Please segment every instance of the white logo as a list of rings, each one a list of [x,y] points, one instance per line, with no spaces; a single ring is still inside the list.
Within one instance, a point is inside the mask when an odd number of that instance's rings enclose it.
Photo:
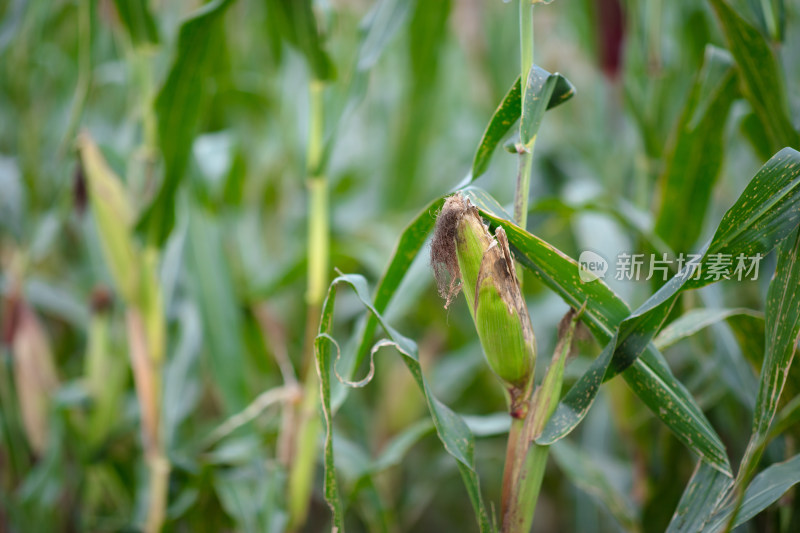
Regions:
[[[586,283],[593,281],[599,278],[604,278],[605,275],[608,269],[608,263],[603,257],[596,253],[588,250],[582,252],[579,257],[579,275],[581,282]]]

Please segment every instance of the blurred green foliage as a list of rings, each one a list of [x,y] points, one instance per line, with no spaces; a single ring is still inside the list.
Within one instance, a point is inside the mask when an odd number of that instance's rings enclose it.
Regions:
[[[169,463],[165,531],[284,531],[289,523],[288,486],[299,382],[314,374],[309,349],[320,313],[308,313],[306,290],[309,174],[326,176],[329,195],[330,265],[377,284],[406,225],[469,174],[481,134],[519,73],[518,12],[512,5],[474,0],[182,1],[144,0],[10,0],[0,4],[0,244],[3,344],[0,350],[0,531],[134,531],[146,526],[152,489],[142,430],[141,378],[132,376],[130,310],[142,309],[151,348],[163,327],[163,369],[157,356],[158,436]],[[624,250],[694,252],[711,238],[720,220],[764,162],[785,146],[800,149],[800,7],[796,2],[741,0],[695,2],[572,0],[535,8],[535,64],[568,77],[578,94],[544,116],[536,143],[528,231],[573,257],[590,248],[609,258]],[[340,402],[332,436],[347,528],[358,531],[471,531],[477,528],[456,462],[441,448],[415,380],[388,348],[375,356],[375,377],[367,387],[348,392],[333,382],[333,402]],[[678,506],[697,459],[617,378],[601,388],[593,408],[547,468],[534,531],[664,531]],[[465,418],[476,439],[474,459],[486,502],[499,493],[505,449],[504,397],[485,363],[465,304],[443,311],[423,249],[374,302],[386,320],[417,342],[421,370],[434,396]],[[772,265],[791,263],[789,248],[764,262],[758,283],[727,282],[681,295],[668,320],[699,307],[748,310],[736,316],[720,311],[709,328],[673,337],[664,357],[717,432],[734,466],[745,454],[757,401],[761,363],[766,360],[763,319]],[[757,471],[798,453],[800,373],[794,364],[783,395]],[[364,322],[363,305],[352,292],[341,290],[331,331],[364,377],[376,323]],[[555,345],[556,324],[568,307],[541,281],[527,273],[524,285],[543,369]],[[77,160],[81,131],[93,138],[124,196],[116,206],[104,200]],[[507,206],[513,198],[517,158],[499,149],[476,183]],[[794,488],[741,531],[799,531],[800,496]],[[322,431],[315,435],[311,504],[305,531],[327,529]],[[317,168],[307,169],[311,81],[323,82],[323,153]],[[588,368],[604,346],[579,331],[577,355],[566,368],[566,391]],[[657,285],[606,280],[635,309]],[[798,479],[767,471],[751,485],[787,489]],[[420,244],[434,222],[427,211],[409,234]],[[109,262],[108,239],[124,240],[122,259]],[[265,391],[280,391],[277,401],[258,402]],[[796,284],[796,270],[786,269],[787,287]],[[782,318],[767,310],[767,330]]]

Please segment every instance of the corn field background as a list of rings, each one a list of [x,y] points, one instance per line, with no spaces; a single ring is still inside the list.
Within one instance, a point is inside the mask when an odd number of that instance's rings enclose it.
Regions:
[[[2,0],[0,6],[0,532],[83,531],[356,531],[717,532],[800,532],[800,369],[794,360],[800,326],[800,8],[797,0],[559,0],[552,3],[490,0]],[[495,374],[518,372],[506,352],[492,359],[485,307],[480,315],[462,255],[437,289],[434,232],[455,247],[463,238],[440,232],[456,192],[460,208],[483,220],[504,272],[516,272],[523,289],[513,316],[530,315],[537,363],[507,393]],[[618,279],[614,258],[636,253],[669,258],[696,253],[705,275],[714,256],[763,258],[757,280],[689,278],[673,265],[660,276]],[[505,469],[527,409],[538,417],[524,444],[539,481],[508,494]],[[577,262],[586,250],[608,261],[605,278],[585,280]],[[500,340],[511,338],[519,324],[498,329]]]

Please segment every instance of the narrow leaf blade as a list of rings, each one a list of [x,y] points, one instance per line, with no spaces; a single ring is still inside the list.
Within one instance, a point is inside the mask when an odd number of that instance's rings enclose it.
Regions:
[[[633,502],[615,486],[611,482],[606,474],[586,452],[566,440],[562,440],[552,446],[550,450],[559,467],[574,485],[594,498],[604,506],[626,531],[639,531],[641,528]]]
[[[800,334],[800,228],[794,235],[784,241],[778,249],[778,257],[775,275],[770,284],[767,297],[766,316],[766,339],[764,359],[761,370],[758,394],[756,400],[752,433],[741,467],[746,472],[755,467],[768,434],[770,426],[776,414],[780,398],[785,386],[797,347],[797,341]]]
[[[130,35],[132,43],[137,46],[158,44],[159,38],[157,26],[154,18],[148,6],[147,0],[115,0],[114,2],[121,21]]]
[[[157,96],[155,103],[157,119],[158,140],[164,163],[164,179],[158,194],[139,222],[139,227],[145,231],[151,244],[162,245],[173,228],[175,197],[179,186],[185,176],[194,137],[200,124],[207,83],[220,49],[223,15],[234,0],[216,0],[203,6],[182,23],[179,33],[177,47],[168,75]]]
[[[654,340],[654,344],[660,351],[675,344],[681,340],[691,336],[705,328],[728,319],[735,318],[742,320],[750,319],[763,321],[763,314],[754,310],[742,308],[725,308],[719,309],[702,308],[690,310],[663,328]]]
[[[706,252],[702,253],[703,261],[710,261],[712,254],[749,257],[766,255],[790,232],[794,230],[800,220],[800,153],[790,149],[784,149],[766,163],[753,179],[737,201],[724,216]],[[548,443],[561,438],[574,428],[587,413],[599,389],[600,383],[625,370],[639,358],[661,326],[677,297],[685,289],[699,287],[720,279],[703,276],[696,281],[687,267],[663,286],[638,309],[622,321],[613,340],[568,393],[556,412],[542,437],[542,443]],[[704,272],[705,266],[699,269],[699,275]]]
[[[661,201],[654,231],[665,240],[674,251],[688,251],[700,235],[711,194],[722,166],[724,151],[724,132],[731,105],[738,94],[737,79],[732,59],[726,51],[710,46],[706,50],[706,58],[702,69],[697,76],[684,108],[673,133],[673,146],[667,155],[665,169],[660,179]]]
[[[667,530],[668,533],[693,533],[702,530],[719,503],[724,497],[733,484],[733,480],[723,474],[703,460],[699,461],[691,478],[685,489]]]
[[[495,149],[517,121],[522,113],[522,97],[520,85],[520,78],[518,78],[511,87],[494,113],[482,137],[474,156],[471,173],[468,181],[473,181],[486,172],[493,153]],[[575,88],[567,79],[560,74],[551,74],[535,65],[530,74],[539,78],[554,78],[554,85],[547,99],[547,110],[551,109],[570,99],[575,93]]]
[[[730,50],[738,65],[744,94],[750,103],[755,113],[764,125],[773,151],[785,146],[800,147],[800,139],[789,118],[788,111],[789,107],[779,64],[772,50],[763,35],[754,27],[737,13],[725,0],[711,0],[711,5],[716,13]]]
[[[746,489],[742,503],[732,527],[736,527],[751,519],[774,502],[800,481],[800,455],[797,455],[782,463],[772,465],[757,475]],[[703,531],[709,533],[720,531],[729,519],[734,509],[733,503],[722,509],[714,515],[707,526]]]
[[[372,304],[365,279],[357,275],[341,275],[332,282],[328,297],[324,304],[319,333],[315,341],[317,368],[320,377],[323,411],[327,429],[325,444],[325,488],[326,498],[334,515],[334,524],[341,530],[343,523],[342,510],[335,473],[333,449],[333,438],[330,371],[333,365],[331,346],[339,347],[330,335],[337,284],[344,283],[353,288],[358,299],[376,318],[391,341],[381,341],[376,347],[391,345],[402,354],[406,365],[426,399],[437,434],[446,451],[455,458],[477,517],[481,532],[491,531],[489,516],[482,499],[474,457],[474,438],[463,419],[438,400],[433,394],[424,377],[418,358],[416,344],[392,328]]]

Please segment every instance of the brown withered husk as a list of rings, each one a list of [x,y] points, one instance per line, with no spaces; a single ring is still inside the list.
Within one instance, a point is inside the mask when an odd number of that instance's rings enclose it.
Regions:
[[[474,209],[461,194],[456,194],[447,199],[437,217],[431,244],[431,264],[437,284],[440,296],[446,300],[445,307],[446,309],[461,290],[460,273],[456,249],[457,229],[462,217],[468,212],[470,208]]]
[[[17,327],[13,337],[14,372],[15,384],[25,432],[32,449],[37,455],[41,455],[46,447],[49,429],[48,418],[51,394],[57,388],[58,380],[48,337],[33,311],[23,300],[19,304]]]

